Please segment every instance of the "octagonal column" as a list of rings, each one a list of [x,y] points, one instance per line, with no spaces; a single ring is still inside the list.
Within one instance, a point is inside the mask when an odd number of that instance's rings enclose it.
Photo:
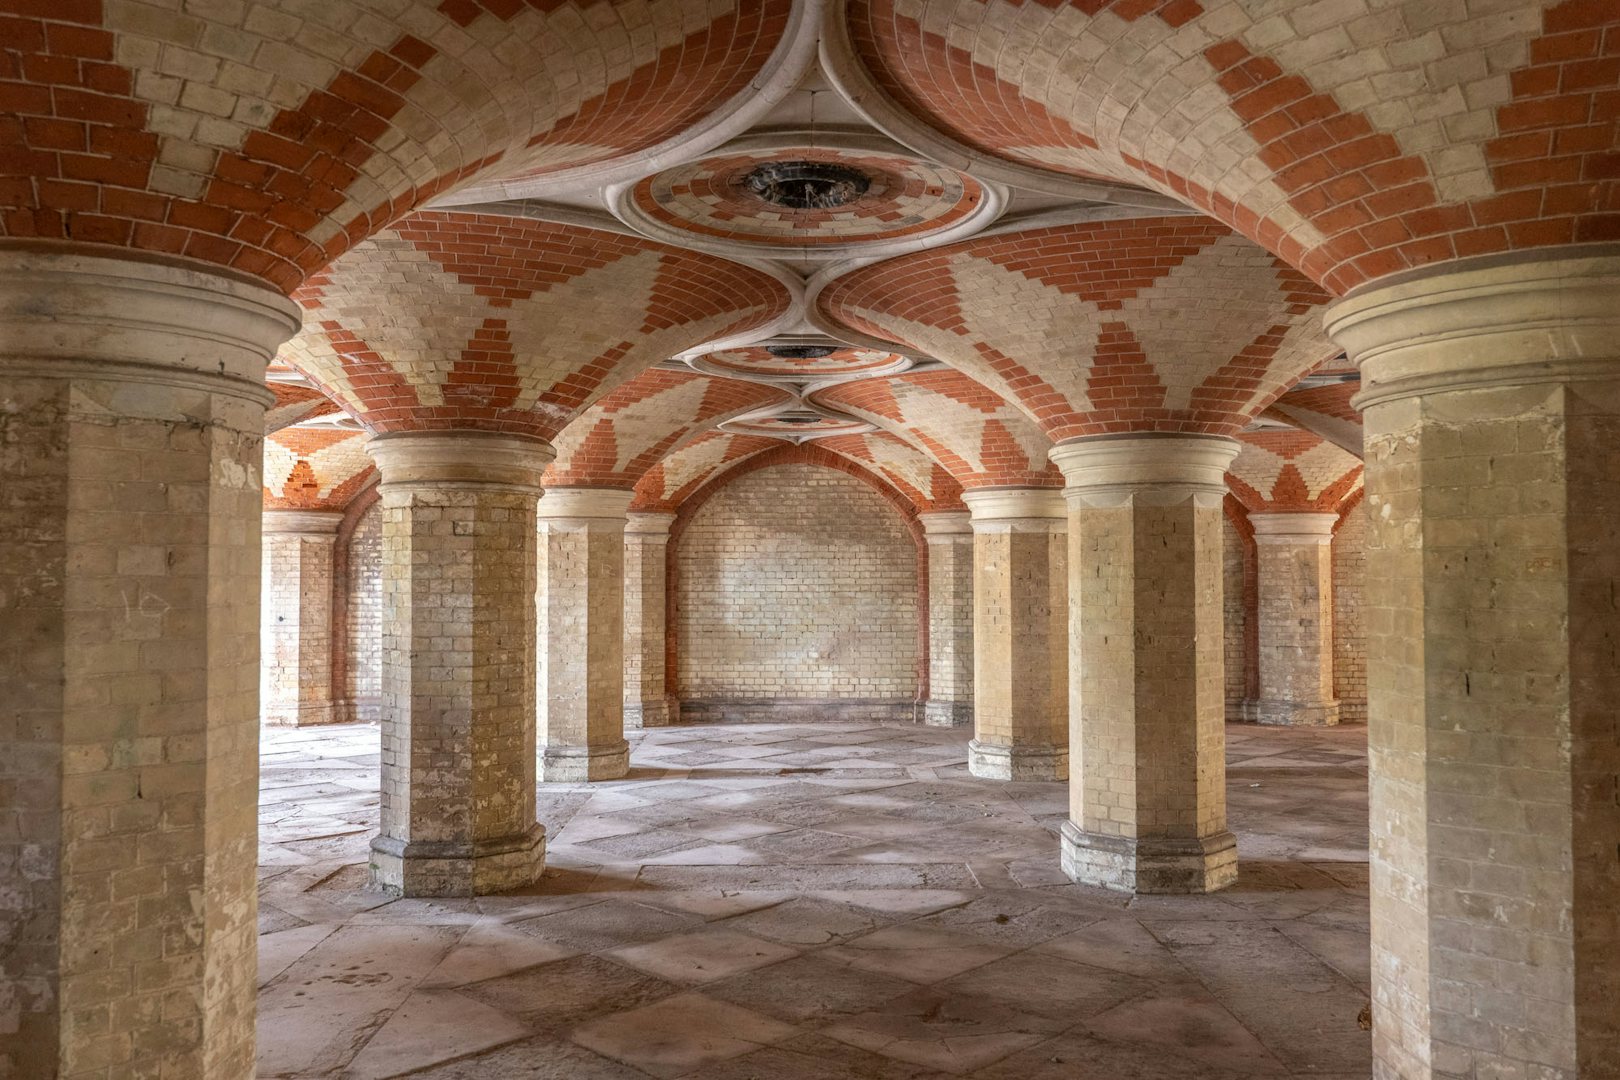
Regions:
[[[332,675],[332,610],[335,546],[342,512],[270,509],[263,512],[263,572],[261,626],[261,713],[265,724],[303,726],[333,722]]]
[[[1374,1075],[1380,1077],[1498,1076],[1593,1077],[1613,1075],[1620,1058],[1620,585],[1620,251],[1611,246],[1552,259],[1480,260],[1360,290],[1329,309],[1328,331],[1362,367],[1368,532],[1364,606],[1368,652]]]
[[[973,630],[975,738],[969,744],[969,768],[974,776],[997,780],[1060,780],[1068,776],[1066,562],[1065,522],[1062,495],[1052,489],[994,489],[966,492],[973,533]]]
[[[541,474],[553,455],[544,442],[478,432],[396,432],[371,439],[366,447],[379,468],[383,534],[382,797],[380,834],[372,841],[372,873],[376,883],[409,896],[465,896],[506,890],[532,882],[542,870],[545,832],[536,821],[534,658],[535,652],[535,509]]]
[[[925,706],[925,723],[931,726],[961,726],[973,723],[973,621],[974,617],[973,564],[974,539],[970,515],[964,512],[936,512],[919,515],[928,547],[929,696]]]
[[[633,729],[664,726],[678,719],[678,702],[667,692],[666,653],[667,553],[670,529],[676,515],[668,512],[629,512],[625,532],[624,561],[624,728]]]
[[[1062,828],[1061,858],[1064,871],[1077,882],[1136,892],[1191,893],[1212,891],[1233,883],[1237,870],[1236,840],[1226,824],[1222,588],[1222,509],[1226,469],[1239,449],[1234,439],[1169,436],[1096,439],[1059,445],[1050,454],[1068,481],[1070,580],[1071,739],[1081,762],[1070,778],[1070,819]]]
[[[1332,592],[1332,539],[1338,516],[1332,513],[1251,513],[1257,548],[1259,697],[1246,711],[1261,724],[1316,726],[1338,724],[1340,706],[1334,695],[1333,668],[1334,614]]]
[[[246,1080],[254,1069],[261,477],[265,365],[299,323],[296,305],[246,279],[146,261],[8,249],[0,263],[0,983],[0,1075],[19,1077],[188,1076]]]
[[[548,490],[539,507],[539,648],[540,778],[550,783],[618,779],[628,772],[628,745],[624,737],[624,611],[623,598],[625,527],[632,491],[560,487]]]

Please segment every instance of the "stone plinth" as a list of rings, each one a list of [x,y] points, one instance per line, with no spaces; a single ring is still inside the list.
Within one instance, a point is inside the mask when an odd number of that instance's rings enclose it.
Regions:
[[[1620,761],[1620,398],[1620,255],[1611,248],[1574,250],[1562,259],[1484,261],[1448,267],[1358,292],[1329,309],[1327,329],[1361,366],[1366,437],[1367,572],[1365,581],[1370,775],[1374,1076],[1610,1076],[1620,1058],[1620,801],[1615,794]]]
[[[299,324],[296,305],[244,279],[164,264],[12,249],[0,264],[0,808],[0,1075],[19,1077],[176,1075],[245,1080],[254,1074],[261,473],[266,363]]]
[[[973,630],[975,738],[969,744],[969,767],[975,777],[1000,780],[1056,780],[1068,777],[1067,575],[1064,507],[1060,493],[1050,489],[991,489],[965,493],[974,535]]]
[[[1225,821],[1222,504],[1225,469],[1239,450],[1236,441],[1220,438],[1168,436],[1093,439],[1054,447],[1051,458],[1064,472],[1069,513],[1071,735],[1082,765],[1070,778],[1070,819],[1062,829],[1061,866],[1077,882],[1133,892],[1196,893],[1224,888],[1237,878],[1236,842]]]
[[[618,779],[628,772],[628,745],[624,737],[624,642],[623,593],[626,515],[633,492],[608,489],[560,488],[547,490],[539,509],[539,587],[537,596],[539,635],[538,685],[541,781],[570,782]]]
[[[542,869],[545,832],[535,819],[535,506],[551,447],[541,442],[478,432],[427,432],[381,435],[366,446],[379,468],[383,525],[382,798],[380,834],[372,842],[372,873],[377,884],[413,896],[465,896],[506,890],[533,882]]]
[[[297,726],[319,725],[345,719],[335,715],[332,692],[334,551],[342,512],[270,509],[264,511],[261,601],[261,715],[266,724]]]
[[[1246,717],[1263,724],[1323,726],[1339,723],[1339,704],[1334,695],[1334,633],[1332,544],[1336,513],[1252,513],[1248,519],[1254,530],[1258,565],[1258,655],[1259,697],[1245,706]]]
[[[665,512],[630,512],[625,529],[624,564],[624,728],[633,729],[665,726],[679,719],[679,708],[675,698],[668,693],[666,669],[667,563],[669,532],[676,515]]]
[[[963,512],[934,512],[920,515],[928,547],[929,694],[924,709],[924,721],[931,726],[963,726],[973,724],[973,612],[973,532],[970,514]]]

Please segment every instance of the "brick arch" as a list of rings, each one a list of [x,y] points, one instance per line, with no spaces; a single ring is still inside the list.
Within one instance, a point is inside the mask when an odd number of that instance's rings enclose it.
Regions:
[[[1591,0],[1527,0],[1521,18],[1475,16],[1473,32],[1429,0],[1407,0],[1376,10],[1298,0],[1262,5],[1236,0],[847,0],[844,10],[851,57],[891,113],[921,125],[945,149],[1056,176],[1105,179],[1143,185],[1200,209],[1287,260],[1336,295],[1395,272],[1470,256],[1620,238],[1620,179],[1612,160],[1620,144],[1620,67],[1613,60],[1620,8]]]
[[[367,0],[333,0],[321,5],[258,3],[231,19],[88,0],[11,5],[0,26],[0,139],[11,149],[0,169],[0,240],[43,240],[177,256],[235,270],[289,293],[308,275],[403,213],[474,179],[514,175],[543,176],[635,154],[698,125],[760,77],[789,24],[790,0],[737,1],[697,23],[684,0],[576,0],[570,3],[462,0],[389,6]]]
[[[1052,226],[990,235],[857,268],[829,282],[815,298],[822,317],[858,333],[899,343],[936,356],[1013,404],[1053,442],[1089,436],[1149,432],[1232,436],[1299,377],[1339,351],[1325,338],[1318,310],[1330,297],[1287,263],[1209,218],[1153,216]]]
[[[841,472],[873,488],[901,517],[915,546],[917,574],[917,702],[919,709],[929,694],[928,547],[916,505],[875,472],[848,458],[808,443],[797,445],[787,445],[750,456],[710,476],[702,486],[689,494],[678,508],[671,526],[666,558],[665,617],[666,636],[665,651],[666,692],[678,694],[680,688],[675,683],[679,657],[679,587],[677,571],[680,539],[691,519],[702,506],[719,491],[744,476],[760,470],[783,465],[804,464]]]

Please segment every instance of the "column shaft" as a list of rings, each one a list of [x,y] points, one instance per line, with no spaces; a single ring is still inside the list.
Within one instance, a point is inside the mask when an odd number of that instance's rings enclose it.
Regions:
[[[1206,892],[1225,887],[1237,877],[1235,837],[1226,828],[1224,742],[1224,669],[1222,613],[1222,510],[1225,469],[1238,450],[1233,440],[1198,437],[1100,439],[1061,445],[1051,454],[1069,482],[1071,733],[1082,763],[1070,778],[1071,818],[1062,831],[1062,866],[1078,882],[1137,892]]]
[[[969,770],[977,777],[1001,780],[1058,780],[1068,776],[1066,621],[1066,546],[1061,495],[1050,489],[998,489],[967,492],[974,534],[973,628],[975,737],[970,744]]]
[[[1614,1076],[1620,1052],[1620,734],[1620,310],[1620,255],[1595,253],[1556,260],[1456,265],[1354,295],[1329,310],[1329,332],[1362,367],[1367,456],[1367,622],[1375,1076],[1383,1078],[1530,1076],[1561,1078]]]
[[[630,729],[666,726],[678,719],[678,702],[668,693],[666,672],[667,558],[669,531],[676,515],[664,512],[638,512],[629,514],[625,532],[624,559],[624,727]]]
[[[372,873],[378,885],[413,896],[462,896],[507,890],[533,881],[543,868],[544,830],[536,821],[534,661],[535,509],[540,475],[552,454],[544,443],[476,432],[379,435],[366,446],[379,467],[383,530],[382,798],[380,834],[372,842]]]
[[[628,745],[624,737],[624,655],[623,584],[626,515],[632,492],[603,489],[551,489],[541,501],[538,615],[540,628],[538,686],[540,721],[540,777],[549,783],[617,779],[628,772]]]
[[[959,512],[939,512],[920,515],[928,546],[929,696],[925,706],[925,722],[932,726],[963,726],[974,722],[973,698],[974,544],[970,515]]]
[[[261,714],[266,724],[301,726],[330,723],[335,719],[332,692],[334,550],[341,512],[266,510],[264,516],[261,634]]]
[[[0,1074],[13,1077],[185,1074],[235,1080],[254,1075],[260,515],[265,366],[278,344],[297,329],[297,308],[279,295],[237,279],[162,264],[9,250],[0,273],[0,553],[0,975]]]
[[[1263,724],[1330,725],[1338,723],[1340,706],[1334,696],[1333,665],[1334,620],[1332,590],[1332,537],[1337,515],[1329,513],[1255,513],[1249,519],[1254,528],[1258,560],[1258,640],[1259,696],[1251,711],[1254,719]]]

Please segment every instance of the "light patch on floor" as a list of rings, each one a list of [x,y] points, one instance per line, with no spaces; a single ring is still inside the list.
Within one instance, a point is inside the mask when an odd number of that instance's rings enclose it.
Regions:
[[[378,730],[369,725],[266,730],[262,754],[259,1077],[408,1077],[448,1080],[674,1080],[920,1080],[967,1076],[986,1080],[1364,1078],[1371,1070],[1369,1035],[1356,1022],[1368,994],[1366,729],[1227,728],[1230,816],[1243,863],[1239,885],[1214,897],[1127,897],[1072,885],[1057,870],[1057,836],[1068,798],[1064,784],[982,782],[966,773],[967,732],[896,724],[679,726],[631,733],[633,773],[622,782],[541,786],[539,811],[550,837],[545,879],[526,893],[464,900],[392,900],[366,887],[366,849],[377,822]]]

